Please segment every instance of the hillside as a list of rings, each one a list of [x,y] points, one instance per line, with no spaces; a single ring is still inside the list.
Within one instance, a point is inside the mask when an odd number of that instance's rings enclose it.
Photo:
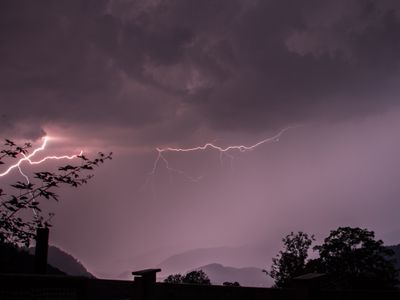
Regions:
[[[8,244],[0,243],[0,273],[19,273],[30,274],[34,273],[34,266],[35,262],[34,260],[34,256],[24,249],[13,246]],[[48,264],[47,269],[47,274],[52,274],[65,275],[65,273],[58,269]]]
[[[248,266],[262,268],[268,267],[271,261],[271,258],[276,254],[277,250],[271,248],[268,242],[255,245],[248,245],[237,247],[225,247],[203,248],[199,248],[190,250],[177,254],[171,256],[161,262],[156,266],[162,269],[162,275],[176,273],[183,273],[191,269],[217,262],[222,265],[238,268],[246,267]]]
[[[82,263],[77,260],[74,256],[55,246],[49,246],[48,253],[48,263],[69,275],[75,276],[94,277],[91,273],[89,273]],[[34,254],[34,249],[32,248],[28,251],[32,254]]]
[[[79,261],[72,255],[66,252],[55,246],[50,246],[48,254],[48,262],[53,266],[61,270],[67,274],[75,276],[94,277],[90,272],[88,272],[84,265]]]

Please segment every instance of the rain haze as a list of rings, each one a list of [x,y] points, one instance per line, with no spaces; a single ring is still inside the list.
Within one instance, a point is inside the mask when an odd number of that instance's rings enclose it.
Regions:
[[[281,237],[292,231],[302,230],[321,238],[339,226],[358,226],[370,229],[387,244],[400,244],[400,225],[398,221],[400,186],[400,2],[391,0],[371,1],[341,0],[336,1],[236,0],[202,1],[189,0],[115,1],[26,1],[12,0],[0,2],[0,137],[40,145],[45,136],[53,137],[43,154],[74,154],[82,150],[89,156],[101,151],[114,151],[113,160],[96,169],[94,179],[79,189],[59,189],[60,202],[44,204],[55,213],[49,241],[73,254],[96,276],[116,278],[125,272],[144,267],[156,267],[170,256],[196,249],[240,249],[239,254],[223,262],[236,267],[267,267],[281,246]],[[176,148],[187,149],[212,143],[223,148],[242,145],[251,146],[283,131],[281,135],[248,151],[234,149],[224,152],[212,148],[188,152],[164,151],[161,158],[157,149]],[[54,167],[55,161],[33,167],[22,165],[27,173]],[[0,179],[0,185],[21,179],[21,175],[16,171]]]

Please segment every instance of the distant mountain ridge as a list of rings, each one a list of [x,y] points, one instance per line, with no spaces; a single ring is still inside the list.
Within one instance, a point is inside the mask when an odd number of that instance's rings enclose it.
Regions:
[[[229,247],[199,248],[190,250],[177,254],[171,256],[159,263],[157,267],[161,268],[163,274],[180,273],[202,266],[214,263],[237,268],[241,268],[245,266],[264,268],[268,266],[271,260],[276,254],[274,250],[268,247],[270,246],[261,244],[262,245],[251,246]]]
[[[182,273],[200,266],[209,264],[213,262],[217,262],[223,264],[229,264],[229,262],[235,259],[236,255],[236,249],[229,247],[218,247],[214,248],[203,248],[195,249],[187,251],[177,254],[171,256],[164,260],[156,266],[161,268],[163,273]]]
[[[85,277],[94,278],[95,276],[88,272],[82,263],[72,255],[61,249],[56,246],[49,246],[48,251],[48,264],[60,270],[68,275],[75,276],[81,276]],[[34,248],[30,248],[28,252],[34,255]]]
[[[92,278],[96,277],[91,274],[81,262],[72,255],[61,249],[55,246],[50,246],[48,250],[48,263],[53,266],[59,269],[69,275],[76,276],[82,276]]]
[[[202,269],[208,276],[213,284],[221,285],[225,282],[239,282],[242,286],[263,287],[267,287],[272,286],[273,282],[271,278],[262,272],[262,268],[267,267],[269,253],[274,252],[266,245],[258,245],[254,246],[226,247],[202,248],[193,249],[177,254],[173,255],[162,261],[157,267],[161,268],[160,281],[169,275],[178,273],[183,274],[193,270]]]
[[[273,280],[262,271],[262,269],[253,267],[241,268],[237,268],[225,266],[220,264],[215,263],[207,265],[196,268],[204,271],[208,276],[213,284],[221,285],[225,282],[238,282],[241,286],[262,287],[269,287],[273,285]]]
[[[26,248],[22,248],[9,244],[0,242],[0,273],[30,274],[35,273],[35,258],[32,254],[28,252]],[[63,275],[67,275],[57,268],[49,264],[47,266],[47,273],[50,274]]]

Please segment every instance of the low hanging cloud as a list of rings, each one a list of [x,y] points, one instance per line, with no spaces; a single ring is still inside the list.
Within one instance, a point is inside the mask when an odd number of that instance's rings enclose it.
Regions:
[[[400,4],[396,1],[337,1],[333,3],[313,0],[298,2],[286,1],[108,1],[6,1],[0,4],[1,34],[0,49],[0,94],[1,100],[0,134],[19,134],[35,138],[41,135],[48,124],[73,124],[74,128],[89,126],[107,127],[111,126],[139,131],[160,132],[152,135],[155,141],[162,136],[170,136],[172,140],[186,138],[194,131],[205,127],[217,130],[263,130],[315,119],[344,119],[390,109],[397,103],[400,49],[398,34],[400,30]],[[17,129],[29,126],[32,132]],[[180,132],[179,128],[189,128]]]

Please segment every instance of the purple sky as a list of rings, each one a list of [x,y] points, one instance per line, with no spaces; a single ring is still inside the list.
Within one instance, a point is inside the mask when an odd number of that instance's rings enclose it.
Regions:
[[[62,202],[49,206],[56,214],[51,235],[52,242],[73,253],[95,274],[118,273],[131,268],[120,263],[145,253],[155,253],[152,261],[157,264],[160,257],[200,247],[237,246],[267,241],[276,250],[280,245],[280,237],[292,230],[304,230],[322,237],[338,226],[362,226],[372,230],[389,244],[400,243],[400,225],[398,221],[400,186],[400,100],[400,2],[395,0],[365,1],[348,0],[326,1],[248,0],[203,1],[191,0],[169,1],[156,0],[120,1],[24,1],[12,0],[0,2],[0,137],[35,141],[39,146],[41,137],[47,135],[57,137],[50,145],[47,153],[74,153],[83,148],[87,153],[114,151],[114,160],[97,169],[92,182],[78,190],[60,190]],[[170,172],[160,163],[153,178],[148,176],[157,157],[156,147],[193,147],[212,141],[221,146],[241,144],[250,145],[273,135],[292,124],[302,126],[286,131],[278,142],[263,145],[250,152],[230,152],[234,157],[232,167],[226,155],[221,165],[219,152],[166,153],[170,166],[202,179],[195,183],[176,173]],[[271,261],[266,254],[265,265]],[[16,172],[11,177],[21,179]]]

